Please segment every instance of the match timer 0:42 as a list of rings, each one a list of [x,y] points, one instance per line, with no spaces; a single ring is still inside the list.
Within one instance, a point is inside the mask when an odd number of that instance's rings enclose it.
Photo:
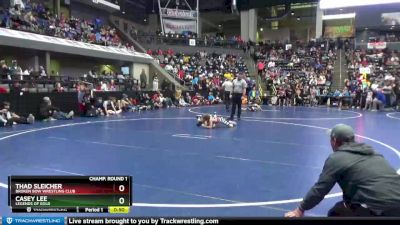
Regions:
[[[56,212],[109,213],[127,213],[132,203],[132,176],[57,176],[53,177],[49,176],[9,176],[9,195],[8,202],[13,212],[31,212],[35,213]]]

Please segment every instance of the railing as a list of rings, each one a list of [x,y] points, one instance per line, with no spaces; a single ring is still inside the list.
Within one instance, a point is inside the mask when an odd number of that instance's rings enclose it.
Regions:
[[[190,40],[195,40],[195,46],[208,47],[227,48],[242,49],[247,46],[242,42],[234,40],[221,40],[215,39],[193,38],[189,38],[178,35],[161,36],[159,35],[131,35],[135,40],[143,44],[158,44],[179,45],[190,46]]]
[[[160,69],[164,70],[167,74],[177,82],[182,85],[186,87],[188,87],[192,84],[191,83],[184,80],[178,77],[178,75],[164,69],[160,64],[156,63],[154,63],[160,67]]]
[[[125,91],[135,90],[135,87],[139,86],[138,80],[130,78],[118,79],[120,78],[102,77],[95,78],[91,77],[81,77],[59,76],[50,76],[28,75],[26,76],[22,75],[1,75],[0,85],[10,90],[16,89],[20,89],[29,92],[52,92],[56,88],[56,84],[60,82],[60,86],[64,88],[64,91],[76,91],[77,85],[81,83],[94,87],[101,82],[106,82],[110,83],[112,79],[116,88],[118,91],[127,90]]]

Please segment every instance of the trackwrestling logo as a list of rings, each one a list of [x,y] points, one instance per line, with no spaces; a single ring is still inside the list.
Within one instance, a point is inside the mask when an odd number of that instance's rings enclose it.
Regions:
[[[31,225],[36,224],[40,225],[43,224],[60,225],[64,225],[64,218],[62,217],[5,217],[7,218],[3,218],[3,224],[14,225]]]

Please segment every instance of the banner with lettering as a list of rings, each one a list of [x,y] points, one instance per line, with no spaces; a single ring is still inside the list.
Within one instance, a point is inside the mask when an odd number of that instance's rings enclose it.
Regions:
[[[368,46],[368,49],[385,49],[387,47],[387,43],[385,42],[369,42],[367,46]]]
[[[193,10],[187,10],[173,9],[169,9],[165,8],[161,10],[162,15],[165,19],[167,17],[172,18],[189,19],[196,20],[197,18],[197,12]]]
[[[165,34],[166,33],[171,33],[180,34],[184,32],[191,32],[196,33],[197,24],[195,20],[179,20],[167,19],[163,19],[163,25]]]
[[[325,26],[324,37],[328,38],[349,37],[354,37],[355,29],[354,31],[354,26],[349,25],[346,25],[342,26]]]

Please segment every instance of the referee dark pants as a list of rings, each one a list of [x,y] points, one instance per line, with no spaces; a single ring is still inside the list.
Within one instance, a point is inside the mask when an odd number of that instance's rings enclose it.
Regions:
[[[396,217],[400,216],[400,207],[390,208],[392,209],[386,209],[379,212],[375,212],[367,208],[365,208],[359,204],[352,204],[344,203],[344,201],[341,201],[337,203],[336,202],[335,206],[328,211],[328,217],[372,217],[376,216],[391,217]]]
[[[237,118],[240,119],[241,111],[241,102],[242,104],[241,98],[243,94],[241,93],[233,93],[232,96],[232,109],[230,119],[233,120],[234,118],[235,113],[236,111],[236,107],[238,107],[238,111]]]
[[[224,94],[224,101],[226,108],[227,111],[229,111],[229,108],[231,104],[231,96],[230,98],[231,92],[229,91],[225,91]]]

